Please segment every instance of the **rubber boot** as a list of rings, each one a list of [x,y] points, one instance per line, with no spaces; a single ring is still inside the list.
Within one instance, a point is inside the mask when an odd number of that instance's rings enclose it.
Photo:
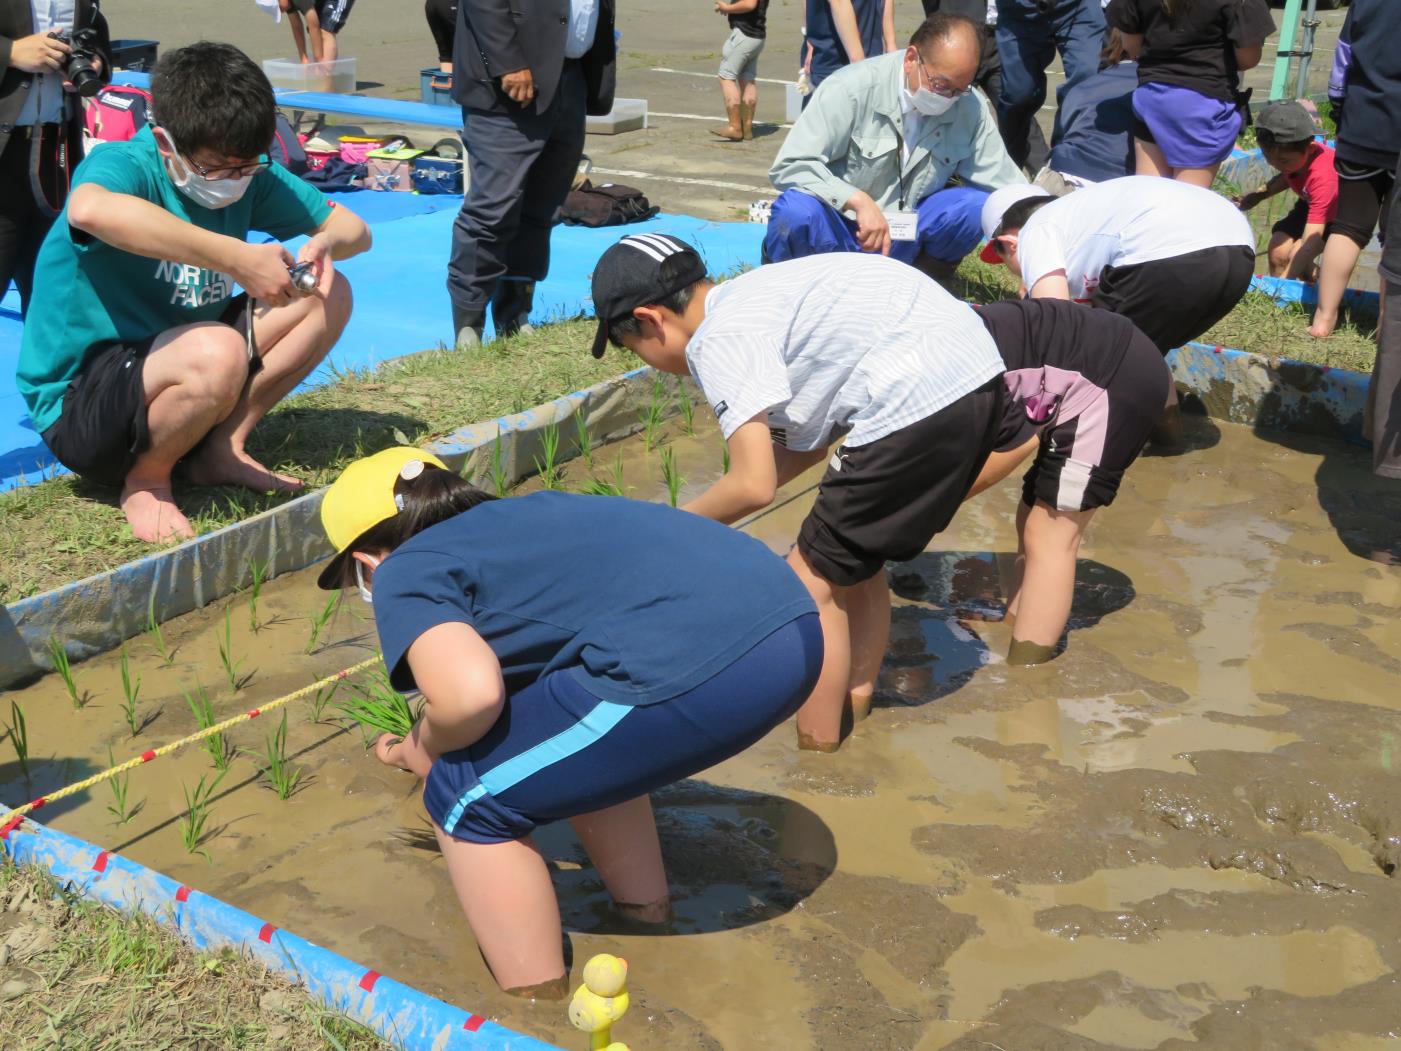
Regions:
[[[744,136],[743,132],[741,115],[742,105],[726,105],[727,114],[729,123],[726,127],[710,129],[712,134],[728,141],[742,141]]]
[[[742,137],[743,141],[751,141],[753,138],[753,123],[757,106],[742,103],[740,109]]]
[[[527,320],[533,305],[535,281],[504,278],[499,281],[491,302],[491,310],[497,338],[523,334],[530,335],[534,330]]]
[[[471,350],[481,346],[485,315],[484,310],[461,310],[453,308],[453,327],[455,335],[455,348],[459,350]]]

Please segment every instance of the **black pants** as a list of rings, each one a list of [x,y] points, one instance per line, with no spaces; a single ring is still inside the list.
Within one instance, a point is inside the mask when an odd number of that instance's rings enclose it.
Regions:
[[[457,15],[457,0],[425,0],[425,16],[436,45],[440,64],[451,62]]]
[[[35,203],[30,176],[30,137],[28,128],[17,128],[11,134],[0,158],[0,296],[3,296],[11,281],[18,287],[21,299],[21,313],[26,312],[32,295],[35,262],[43,240],[54,221]]]
[[[584,147],[586,86],[580,63],[568,59],[550,106],[541,114],[504,102],[515,109],[510,113],[463,109],[471,184],[455,223],[447,283],[456,316],[484,311],[502,278],[541,281],[548,273],[551,227],[574,178]]]
[[[1164,354],[1200,336],[1227,315],[1247,292],[1254,270],[1254,247],[1237,245],[1208,248],[1177,256],[1118,267],[1105,267],[1091,300],[1094,306],[1128,317]]]
[[[1393,187],[1394,173],[1386,170],[1369,170],[1362,166],[1334,160],[1339,176],[1338,210],[1326,230],[1326,235],[1339,234],[1350,238],[1361,248],[1365,248],[1378,228],[1386,230],[1388,207]]]

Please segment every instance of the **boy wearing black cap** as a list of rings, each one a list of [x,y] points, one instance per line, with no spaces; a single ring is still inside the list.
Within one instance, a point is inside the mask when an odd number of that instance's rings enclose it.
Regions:
[[[662,371],[695,377],[715,413],[731,453],[731,470],[685,509],[726,523],[770,504],[777,487],[824,458],[829,444],[843,437],[788,561],[818,603],[827,652],[818,686],[798,714],[799,747],[832,752],[841,742],[844,713],[860,719],[868,709],[889,636],[890,604],[883,564],[913,558],[948,524],[998,438],[1005,397],[1002,360],[991,337],[972,310],[917,271],[884,256],[859,254],[820,255],[768,265],[719,284],[709,281],[701,259],[687,243],[660,234],[626,236],[602,256],[593,274],[593,301],[600,322],[592,353],[599,358],[610,340]]]
[[[1271,276],[1312,281],[1318,257],[1323,251],[1325,228],[1336,216],[1339,188],[1334,149],[1316,140],[1314,120],[1298,101],[1281,99],[1266,106],[1255,119],[1259,144],[1266,161],[1279,172],[1263,188],[1244,195],[1238,203],[1243,212],[1289,188],[1299,197],[1293,209],[1273,227],[1268,253]]]

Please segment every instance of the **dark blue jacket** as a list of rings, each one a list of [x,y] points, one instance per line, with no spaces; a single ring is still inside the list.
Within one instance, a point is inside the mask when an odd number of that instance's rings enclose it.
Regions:
[[[825,77],[849,64],[850,59],[836,31],[828,0],[806,0],[806,42],[813,49],[809,77],[814,90]],[[883,17],[885,0],[852,0],[859,32],[866,58],[874,57],[884,53]]]
[[[1347,18],[1345,31],[1351,36],[1351,58],[1345,77],[1345,98],[1337,135],[1337,160],[1389,170],[1396,168],[1401,145],[1401,47],[1398,43],[1397,6],[1389,0],[1353,0]]]
[[[1059,104],[1053,133],[1050,166],[1054,171],[1097,182],[1133,174],[1135,169],[1132,133],[1133,118],[1132,95],[1137,85],[1137,62],[1126,61],[1107,68],[1069,88]]]

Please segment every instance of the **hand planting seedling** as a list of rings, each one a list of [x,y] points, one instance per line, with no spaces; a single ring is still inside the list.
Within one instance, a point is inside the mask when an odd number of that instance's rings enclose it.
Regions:
[[[226,674],[227,681],[234,692],[240,691],[251,679],[251,675],[240,678],[239,669],[243,662],[241,658],[234,660],[231,636],[231,608],[226,606],[222,634],[219,640],[219,650],[221,662]]]
[[[543,427],[541,432],[542,456],[533,457],[543,489],[556,490],[561,488],[560,469],[557,462],[560,436],[558,425],[552,423]]]
[[[312,626],[309,638],[303,653],[311,654],[316,647],[322,633],[339,606],[341,596],[339,592],[335,592],[328,600],[321,612],[312,618]]]
[[[138,674],[133,682],[130,668],[129,655],[126,647],[123,643],[120,653],[120,672],[123,691],[122,711],[132,736],[139,735],[145,724],[137,717],[136,706],[141,680]]]
[[[46,643],[46,649],[54,670],[60,675],[74,708],[82,708],[85,699],[78,692],[74,675],[63,642],[55,636],[51,636]]]
[[[167,647],[161,626],[155,615],[155,596],[154,591],[148,600],[147,633],[152,641],[154,649],[166,665],[173,664],[174,650]]]
[[[222,772],[227,770],[236,751],[222,732],[205,738],[201,741],[201,746],[210,757],[216,769]],[[185,695],[199,730],[204,730],[214,725],[216,720],[212,704],[203,686],[199,684],[194,692]]]
[[[17,701],[11,700],[11,719],[7,726],[8,736],[15,751],[19,767],[27,782],[29,778],[29,751],[27,735],[27,728],[22,708]]]
[[[386,673],[381,668],[370,674],[369,682],[354,686],[355,696],[337,709],[344,715],[365,729],[379,733],[388,733],[400,739],[407,737],[418,715],[406,697],[391,686]]]
[[[128,803],[128,797],[130,774],[126,772],[110,779],[107,783],[113,795],[113,802],[107,806],[107,811],[114,816],[120,825],[126,825],[144,806],[144,800],[130,807]],[[109,767],[115,767],[117,763],[110,747],[108,749]]]
[[[594,463],[592,435],[584,408],[582,407],[573,415],[579,448],[579,454],[586,468],[592,470]]]
[[[212,782],[208,782],[208,775],[202,775],[192,793],[188,787],[182,786],[186,802],[186,812],[180,823],[182,842],[188,853],[201,855],[208,861],[212,860],[207,850],[203,848],[204,842],[216,833],[208,827],[212,797],[225,775],[221,771]]]
[[[665,417],[668,398],[664,381],[659,375],[654,384],[651,399],[645,410],[643,418],[645,448],[649,453],[660,443]]]
[[[267,765],[263,770],[263,775],[279,799],[285,801],[293,795],[301,782],[303,774],[301,769],[292,769],[288,764],[286,750],[286,741],[288,718],[285,710],[277,729],[268,737],[264,755],[267,760]]]
[[[661,459],[663,478],[667,489],[670,505],[674,508],[678,506],[678,499],[680,490],[685,480],[680,473],[675,460],[675,454],[672,448],[662,450]]]
[[[321,723],[324,710],[340,688],[342,680],[338,680],[320,688],[309,701],[310,721],[314,723]]]
[[[248,590],[248,605],[251,630],[255,633],[259,631],[262,625],[258,612],[258,603],[262,586],[266,581],[269,567],[267,562],[254,560],[250,564],[251,579]]]
[[[678,379],[676,387],[676,401],[681,417],[685,434],[690,437],[696,434],[694,419],[695,409],[694,404],[686,387],[684,380]]]

